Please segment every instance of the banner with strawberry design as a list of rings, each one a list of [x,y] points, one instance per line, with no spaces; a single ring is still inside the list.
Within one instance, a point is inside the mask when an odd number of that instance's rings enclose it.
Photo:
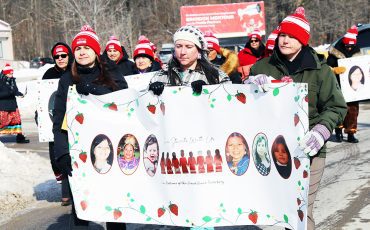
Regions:
[[[54,103],[55,95],[58,85],[59,79],[52,79],[50,80],[41,80],[36,82],[37,88],[38,99],[37,110],[38,115],[37,119],[38,123],[39,142],[52,142],[54,139],[52,128],[53,124],[52,119],[52,111],[54,107]]]
[[[128,89],[101,96],[91,95],[87,96],[79,95],[72,86],[68,93],[66,121],[68,130],[70,152],[72,160],[73,176],[69,178],[78,217],[82,219],[105,222],[118,222],[200,227],[243,225],[273,225],[296,229],[305,229],[306,224],[308,184],[309,180],[309,158],[297,148],[298,142],[308,130],[307,84],[276,83],[268,85],[269,91],[264,93],[255,85],[239,85],[225,84],[204,86],[201,95],[194,95],[190,87],[166,87],[162,95],[158,97],[149,91],[139,92],[133,89]]]

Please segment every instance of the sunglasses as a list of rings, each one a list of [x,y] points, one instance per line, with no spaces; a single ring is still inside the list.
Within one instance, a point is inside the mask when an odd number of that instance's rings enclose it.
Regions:
[[[250,40],[250,43],[258,43],[260,41],[258,40]]]
[[[64,58],[65,58],[69,55],[65,54],[59,54],[61,55],[56,55],[52,57],[55,59],[59,59],[59,57]]]

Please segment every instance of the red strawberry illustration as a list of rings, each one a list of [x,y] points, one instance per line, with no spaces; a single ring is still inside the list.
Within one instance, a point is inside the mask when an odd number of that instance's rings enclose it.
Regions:
[[[169,207],[170,211],[175,215],[178,216],[178,206],[175,204],[170,204]]]
[[[255,225],[257,222],[258,216],[257,212],[252,210],[250,214],[249,213],[248,217]]]
[[[156,110],[156,106],[151,104],[150,103],[147,107],[148,110],[153,114],[155,114]]]
[[[246,97],[244,93],[240,93],[238,92],[235,96],[241,103],[245,104],[246,102]]]
[[[88,205],[87,201],[84,200],[80,202],[81,207],[83,211],[85,211]]]
[[[308,100],[308,95],[305,96],[305,100],[308,104],[309,98]]]
[[[298,114],[295,114],[294,117],[294,125],[297,126],[297,124],[298,124],[300,119],[299,118]]]
[[[73,165],[77,170],[78,166],[78,165],[77,161],[75,161],[74,160]]]
[[[113,216],[115,220],[119,219],[122,215],[122,213],[119,209],[115,209],[113,212]]]
[[[87,156],[86,152],[82,151],[81,151],[79,155],[79,157],[85,164],[87,157]]]
[[[113,102],[107,107],[112,110],[117,111],[117,105]]]
[[[163,208],[158,208],[157,213],[158,213],[158,217],[160,217],[164,214],[166,210]]]
[[[162,110],[163,115],[165,115],[165,105],[162,101],[161,103],[160,106],[161,112]]]
[[[308,177],[308,173],[305,169],[303,172],[303,178],[307,178]]]
[[[302,210],[297,210],[298,215],[300,220],[303,221],[304,214]]]
[[[298,197],[297,199],[297,205],[300,206],[301,202],[301,201]]]
[[[75,118],[78,123],[83,124],[84,120],[84,117],[82,113],[78,113],[75,117]]]
[[[298,169],[299,168],[301,164],[299,159],[296,157],[294,157],[294,164],[296,169]]]

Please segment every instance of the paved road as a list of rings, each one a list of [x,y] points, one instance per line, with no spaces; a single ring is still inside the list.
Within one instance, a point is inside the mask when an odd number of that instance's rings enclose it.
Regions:
[[[363,103],[360,108],[359,125],[359,132],[357,136],[361,142],[357,144],[351,144],[346,142],[340,143],[328,142],[329,151],[326,162],[326,166],[324,174],[316,201],[314,213],[318,230],[334,229],[355,230],[370,229],[370,103]],[[42,207],[19,215],[4,225],[0,227],[0,229],[43,229],[54,230],[65,229],[68,224],[70,207],[61,207],[59,201],[60,194],[56,193],[48,203]],[[37,133],[36,128],[31,119],[24,121],[24,129],[28,130],[27,135],[31,140],[31,144],[23,145],[12,143],[6,143],[7,146],[14,148],[20,152],[26,152],[31,150],[38,153],[44,157],[48,157],[47,143],[37,143]],[[182,229],[176,228],[133,224],[129,224],[127,229]],[[252,227],[220,228],[221,229],[250,229],[254,230],[263,229],[282,229],[274,227]],[[92,223],[88,229],[105,229],[103,224],[99,223]],[[11,141],[10,137],[7,141]]]

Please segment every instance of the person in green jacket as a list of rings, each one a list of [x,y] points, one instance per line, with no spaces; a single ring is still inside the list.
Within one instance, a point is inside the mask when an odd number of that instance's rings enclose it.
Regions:
[[[312,212],[314,202],[320,181],[324,171],[326,151],[325,143],[331,135],[332,131],[338,123],[342,122],[347,111],[347,107],[339,86],[333,73],[329,66],[325,63],[325,58],[314,51],[308,44],[310,33],[310,26],[304,14],[304,7],[298,7],[294,14],[288,16],[281,22],[276,45],[272,55],[259,61],[252,67],[249,82],[261,85],[269,82],[269,76],[279,80],[286,80],[295,82],[308,84],[309,124],[310,129],[299,142],[299,146],[304,152],[310,156],[310,174],[308,202],[308,229],[314,229],[315,225]]]

